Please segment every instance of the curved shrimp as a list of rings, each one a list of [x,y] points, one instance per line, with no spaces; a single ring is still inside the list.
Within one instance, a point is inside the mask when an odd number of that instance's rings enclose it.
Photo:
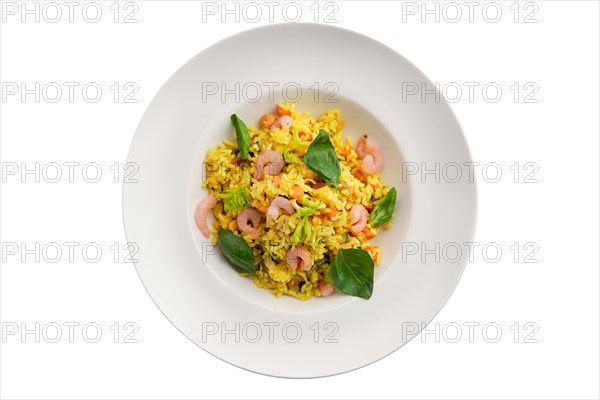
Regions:
[[[253,208],[247,208],[242,211],[237,217],[237,223],[240,230],[245,233],[252,238],[256,238],[261,235],[257,229],[256,229],[260,223],[261,215],[259,211]]]
[[[266,213],[267,216],[274,219],[278,217],[280,208],[282,209],[291,215],[295,213],[295,209],[290,201],[284,197],[280,196],[272,200],[268,209]]]
[[[265,173],[272,175],[277,175],[283,168],[285,164],[282,154],[276,151],[272,150],[268,150],[261,152],[257,158],[254,174],[257,180],[261,180]]]
[[[289,250],[286,255],[286,260],[288,265],[292,268],[297,270],[301,269],[305,271],[309,271],[312,267],[313,263],[309,250],[302,246],[297,247]]]
[[[366,141],[369,140],[367,136],[366,135],[362,135],[359,139],[356,146],[355,150],[359,159],[361,160],[365,157],[366,153],[365,149],[366,145]]]
[[[368,218],[368,213],[365,207],[361,203],[353,206],[350,212],[350,220],[351,224],[350,231],[355,234],[363,231],[367,224]]]
[[[383,154],[378,150],[370,154],[367,154],[363,160],[362,159],[361,166],[363,171],[368,174],[373,174],[379,172],[383,169],[384,163]]]
[[[217,203],[217,198],[211,194],[206,197],[197,205],[194,216],[196,224],[200,230],[203,236],[208,239],[210,236],[210,230],[206,222],[206,218],[210,210],[214,208]]]
[[[270,128],[270,132],[272,132],[276,129],[281,128],[281,127],[287,130],[292,126],[293,120],[291,116],[287,115],[282,115],[282,116],[273,122]]]
[[[360,160],[362,160],[361,166],[363,171],[368,174],[372,174],[378,172],[380,172],[384,165],[384,160],[380,150],[376,143],[365,135],[362,135],[358,141],[355,150]]]
[[[332,293],[334,289],[333,285],[322,280],[320,282],[318,287],[322,297],[326,297],[332,294]]]

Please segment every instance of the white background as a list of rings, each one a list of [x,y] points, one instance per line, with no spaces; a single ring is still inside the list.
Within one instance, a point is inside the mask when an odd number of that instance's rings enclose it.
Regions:
[[[21,83],[78,82],[73,104],[69,102],[67,88],[57,103],[18,94],[1,100],[1,154],[4,172],[16,163],[99,163],[103,174],[98,184],[84,181],[79,165],[72,184],[65,175],[58,183],[36,182],[34,175],[6,175],[2,185],[1,231],[3,243],[46,244],[52,242],[97,242],[104,252],[97,263],[85,262],[79,246],[72,264],[65,253],[58,263],[5,254],[1,270],[1,313],[2,327],[0,393],[2,398],[338,398],[599,398],[599,353],[598,166],[599,134],[599,4],[594,1],[573,2],[539,1],[531,5],[497,2],[503,13],[496,24],[485,20],[495,18],[492,8],[482,16],[483,2],[474,10],[472,23],[463,2],[456,3],[463,14],[459,22],[451,23],[456,11],[439,2],[440,22],[431,14],[421,21],[422,2],[337,2],[336,25],[366,34],[398,51],[443,87],[463,86],[463,96],[453,105],[477,163],[498,163],[503,175],[497,183],[487,182],[478,170],[480,204],[476,242],[496,242],[504,252],[495,264],[478,249],[450,301],[433,321],[439,328],[437,341],[433,330],[377,363],[344,375],[307,381],[272,378],[246,372],[212,357],[180,334],[161,314],[142,286],[131,263],[113,261],[112,243],[125,244],[121,212],[121,182],[115,184],[111,164],[123,166],[134,131],[150,100],[172,73],[202,49],[236,32],[269,23],[266,6],[259,2],[264,15],[259,23],[220,21],[220,14],[203,17],[201,2],[136,1],[138,23],[122,23],[123,17],[135,8],[122,9],[116,24],[110,2],[99,2],[104,13],[98,23],[85,22],[81,13],[84,1],[75,10],[73,24],[68,21],[68,9],[59,2],[63,15],[58,23],[34,22],[35,15],[2,15],[0,81]],[[34,335],[7,334],[12,327],[33,329],[35,322],[50,329],[53,322],[63,326],[63,337],[55,344]],[[508,168],[516,162],[537,164],[536,183],[514,182],[514,171]],[[109,85],[131,82],[138,86],[137,103],[123,103],[123,91],[115,104]],[[81,97],[81,86],[95,81],[104,89],[100,101],[91,104]],[[98,343],[87,343],[80,328],[91,321],[103,328]],[[266,44],[256,51],[262,62],[280,62],[281,51]],[[502,87],[502,97],[494,103],[482,97],[481,86],[491,82]],[[311,22],[315,16],[311,2],[300,2],[302,21]],[[537,263],[524,262],[528,241],[538,246]],[[137,324],[136,343],[125,343],[126,322]],[[494,331],[481,332],[486,322],[502,328],[502,336],[493,344]],[[66,322],[77,322],[73,343],[69,343]],[[478,82],[471,102],[464,82]],[[274,14],[274,22],[284,22],[281,2]],[[320,6],[319,22],[335,8]],[[524,101],[526,94],[539,87],[532,104]],[[465,323],[478,323],[471,341]],[[521,249],[516,260],[510,247],[517,241]],[[517,81],[521,89],[516,101],[511,86]],[[120,323],[118,343],[114,342],[114,322]],[[538,22],[524,23],[525,17],[533,11]],[[456,326],[462,327],[462,337],[453,344]],[[419,7],[415,16],[406,12]],[[521,11],[515,24],[516,7]]]

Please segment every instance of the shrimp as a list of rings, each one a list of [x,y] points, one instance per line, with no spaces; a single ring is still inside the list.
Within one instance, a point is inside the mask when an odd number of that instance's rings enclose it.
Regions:
[[[322,297],[326,297],[330,295],[333,291],[334,289],[333,285],[322,280],[322,281],[319,282],[319,286],[318,287]]]
[[[363,171],[368,174],[373,174],[381,171],[384,165],[384,161],[383,156],[379,150],[369,154],[368,153],[362,161],[361,166]]]
[[[289,266],[297,270],[301,269],[308,272],[311,268],[313,263],[309,250],[302,246],[297,247],[289,250],[286,255],[286,260]]]
[[[282,209],[288,213],[286,214],[291,214],[295,213],[295,209],[289,200],[284,197],[280,196],[271,201],[269,208],[266,213],[267,216],[273,218],[273,219],[277,218],[279,214],[279,210]]]
[[[359,139],[356,146],[355,150],[357,154],[358,158],[362,160],[365,156],[375,150],[378,150],[378,147],[372,139],[369,139],[367,135],[362,135]]]
[[[272,150],[267,150],[262,152],[261,152],[257,158],[254,174],[257,180],[261,180],[265,172],[271,175],[277,175],[283,168],[285,164],[282,154],[276,151]]]
[[[384,159],[378,146],[370,139],[366,135],[362,135],[358,141],[355,150],[360,160],[362,160],[361,166],[363,171],[368,174],[372,174],[381,171],[384,165]]]
[[[210,236],[210,231],[208,226],[206,222],[206,218],[210,210],[214,208],[217,203],[217,198],[211,194],[206,197],[197,205],[194,216],[196,224],[200,230],[203,236],[208,239]]]
[[[276,129],[280,128],[281,127],[287,130],[292,126],[293,120],[291,116],[287,115],[282,115],[281,117],[274,121],[275,122],[271,125],[270,132],[272,132]]]
[[[355,234],[359,233],[359,232],[363,231],[367,224],[368,218],[368,214],[366,208],[362,204],[358,204],[353,206],[350,212],[350,218],[351,224],[350,231]]]
[[[237,217],[237,223],[240,230],[245,233],[252,238],[257,238],[260,234],[258,230],[256,229],[260,223],[261,215],[259,211],[254,208],[247,208],[242,211]],[[250,226],[249,221],[251,224]]]

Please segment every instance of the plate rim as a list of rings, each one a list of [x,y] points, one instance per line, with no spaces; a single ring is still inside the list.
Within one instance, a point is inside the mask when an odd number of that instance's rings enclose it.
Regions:
[[[431,79],[419,68],[407,58],[393,48],[388,45],[360,32],[338,26],[318,23],[300,22],[296,23],[274,23],[245,29],[223,38],[197,52],[170,75],[158,89],[142,114],[137,125],[128,150],[126,160],[129,161],[132,157],[136,140],[139,140],[141,134],[140,127],[163,90],[179,72],[189,66],[194,60],[210,50],[223,44],[243,36],[250,32],[275,29],[291,26],[296,27],[300,26],[341,32],[345,34],[359,36],[376,46],[380,46],[399,57],[422,75],[427,83],[432,83]],[[134,262],[136,273],[144,289],[156,307],[172,326],[191,342],[207,353],[228,364],[246,371],[266,376],[285,379],[308,379],[323,378],[340,375],[366,367],[391,355],[407,344],[420,334],[437,316],[447,303],[458,286],[461,280],[469,261],[461,262],[460,271],[446,294],[444,300],[430,318],[424,318],[427,322],[416,331],[414,335],[404,342],[399,341],[391,351],[364,364],[332,373],[322,375],[306,376],[290,376],[278,375],[269,373],[237,364],[214,353],[202,346],[184,332],[164,311],[150,292],[140,272],[140,267],[137,262]],[[469,227],[470,237],[475,239],[479,210],[478,181],[475,175],[473,181],[469,183],[473,185],[473,205],[472,222]],[[472,152],[459,119],[451,106],[440,93],[441,98],[447,109],[459,128],[469,161],[473,160]],[[127,242],[130,237],[126,222],[126,182],[122,182],[121,205],[123,228]],[[439,89],[435,89],[439,94]]]

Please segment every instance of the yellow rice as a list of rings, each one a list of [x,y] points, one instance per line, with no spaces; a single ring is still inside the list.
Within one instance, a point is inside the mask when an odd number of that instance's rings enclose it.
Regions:
[[[257,228],[261,235],[254,239],[229,224],[237,218],[230,211],[224,212],[222,201],[218,203],[213,210],[216,219],[211,228],[213,244],[217,241],[217,232],[219,228],[227,229],[242,237],[252,248],[255,258],[256,273],[252,278],[257,287],[270,289],[275,296],[289,295],[304,300],[320,295],[319,282],[325,279],[325,271],[340,248],[361,248],[369,253],[377,266],[380,260],[380,251],[378,247],[370,244],[365,231],[377,236],[380,227],[374,228],[368,224],[365,230],[357,234],[351,233],[349,212],[353,205],[361,203],[370,211],[374,203],[384,197],[388,190],[379,173],[368,175],[361,171],[360,162],[349,137],[343,138],[342,131],[344,124],[340,111],[336,109],[326,112],[316,119],[308,113],[296,112],[295,104],[281,103],[278,108],[288,111],[293,120],[290,130],[276,129],[273,133],[266,128],[258,128],[248,125],[250,144],[250,153],[246,160],[239,159],[236,142],[225,140],[217,147],[209,150],[205,158],[206,178],[202,185],[212,194],[217,195],[244,184],[249,190],[250,207],[265,209],[276,196],[284,196],[292,200],[293,189],[296,184],[313,200],[324,204],[309,219],[312,235],[304,244],[311,252],[314,265],[309,271],[295,270],[286,264],[286,252],[292,248],[292,235],[302,217],[282,213],[275,219],[263,218]],[[283,153],[286,146],[288,151],[302,159],[308,147],[295,145],[294,134],[303,142],[309,142],[317,136],[320,129],[327,130],[340,162],[341,172],[337,190],[329,184],[316,189],[312,186],[324,181],[305,165],[285,164],[279,182],[273,181],[273,176],[266,174],[261,181],[253,177],[257,157],[262,151],[273,150]],[[338,211],[336,216],[326,215],[334,209]]]

